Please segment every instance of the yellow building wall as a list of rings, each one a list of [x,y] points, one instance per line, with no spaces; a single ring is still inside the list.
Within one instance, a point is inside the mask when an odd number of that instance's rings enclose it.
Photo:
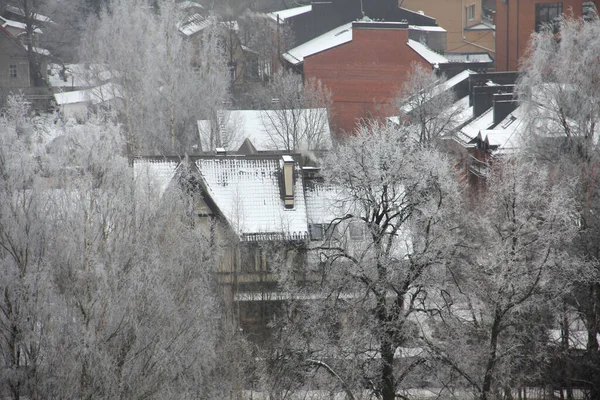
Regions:
[[[438,25],[447,30],[447,52],[466,53],[487,51],[493,58],[495,51],[495,42],[493,30],[478,30],[476,31],[464,30],[482,23],[482,0],[399,0],[398,3],[401,7],[414,11],[422,11],[427,15],[435,18]],[[475,5],[474,18],[468,19],[468,7]]]

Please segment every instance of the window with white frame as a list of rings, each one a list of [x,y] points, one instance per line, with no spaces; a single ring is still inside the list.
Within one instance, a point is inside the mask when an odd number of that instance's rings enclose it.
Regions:
[[[13,64],[12,63],[9,67],[9,76],[12,78],[17,78],[17,65]]]
[[[475,19],[475,4],[473,4],[467,7],[467,20],[471,21]]]

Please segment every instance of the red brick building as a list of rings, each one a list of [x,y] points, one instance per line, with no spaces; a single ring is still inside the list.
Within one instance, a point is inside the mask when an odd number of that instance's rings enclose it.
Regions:
[[[496,0],[496,16],[495,20],[496,30],[496,63],[496,71],[516,71],[523,57],[532,33],[539,30],[542,24],[555,22],[561,14],[578,17],[588,13],[600,4],[600,0],[589,1],[577,0],[552,1],[538,0]]]
[[[290,66],[304,73],[305,79],[316,78],[332,91],[333,101],[331,124],[336,133],[351,132],[361,119],[381,119],[394,114],[393,102],[413,62],[432,68],[448,62],[447,58],[435,52],[420,42],[409,39],[409,26],[403,23],[373,22],[355,22],[344,25],[285,53],[283,57]],[[438,27],[431,27],[432,30],[444,30]]]

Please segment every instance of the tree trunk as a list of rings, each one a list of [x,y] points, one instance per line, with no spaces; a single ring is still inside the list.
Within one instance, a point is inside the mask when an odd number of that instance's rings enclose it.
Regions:
[[[489,352],[489,356],[484,377],[484,380],[482,388],[481,400],[488,400],[491,389],[493,377],[493,372],[497,358],[497,350],[498,338],[500,331],[500,324],[501,318],[498,310],[496,310],[494,322],[492,327],[491,334]]]

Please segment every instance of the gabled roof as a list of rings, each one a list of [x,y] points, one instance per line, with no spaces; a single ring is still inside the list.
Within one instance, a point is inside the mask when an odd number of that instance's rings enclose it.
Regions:
[[[441,94],[456,87],[459,84],[469,79],[470,75],[474,72],[469,70],[466,70],[461,72],[453,77],[440,84],[437,84],[430,92],[428,98],[432,99]],[[400,109],[405,114],[409,114],[413,109],[413,105],[409,102],[403,105]]]
[[[243,240],[305,240],[308,236],[307,217],[303,185],[302,172],[297,161],[294,166],[296,178],[294,182],[294,208],[286,210],[281,194],[282,160],[274,157],[240,157],[225,156],[221,157],[199,158],[196,163],[208,195],[218,208],[234,231]]]
[[[284,23],[288,18],[292,18],[299,15],[312,11],[312,5],[303,6],[272,12],[265,15],[269,18],[275,21],[279,20],[280,23]]]
[[[419,55],[432,65],[443,64],[450,62],[445,56],[438,53],[432,50],[425,45],[412,39],[408,39],[408,46],[418,53]]]
[[[330,149],[332,144],[331,133],[328,121],[328,114],[326,108],[314,108],[312,109],[284,110],[222,110],[217,113],[220,139],[223,147],[228,151],[238,151],[245,141],[249,140],[257,151],[287,150],[280,132],[284,129],[281,125],[283,121],[293,121],[297,124],[295,128],[297,132],[304,132],[310,129],[319,139],[318,144],[309,142],[306,137],[300,138],[299,149],[324,150]],[[201,119],[198,123],[198,129],[200,133],[202,149],[206,151],[214,150],[210,146],[210,122]]]
[[[136,188],[138,195],[138,200],[141,200],[149,196],[159,198],[163,195],[173,179],[180,164],[180,160],[174,158],[150,157],[135,158],[133,164],[133,171]]]
[[[26,31],[27,27],[28,26],[24,23],[7,19],[0,16],[0,20],[1,24],[4,28],[12,28],[19,29],[25,31]],[[38,34],[43,34],[42,30],[35,26],[34,31],[34,32]]]
[[[492,107],[476,118],[461,128],[460,131],[466,138],[465,139],[470,141],[476,138],[482,130],[487,130],[493,125],[494,121],[494,111]]]
[[[212,24],[212,18],[207,18],[197,13],[189,16],[184,19],[181,23],[179,27],[179,31],[184,35],[189,37],[203,30]]]
[[[25,13],[23,9],[11,5],[7,5],[5,8],[6,11],[20,16],[25,17]],[[33,13],[33,17],[36,21],[46,23],[53,23],[53,21],[48,17],[44,15],[36,13]]]
[[[318,53],[343,44],[352,41],[352,23],[348,23],[343,25],[294,48],[283,54],[283,58],[292,64],[297,65],[303,62],[304,58]]]
[[[5,28],[1,26],[0,27],[0,32],[1,32],[7,37],[10,42],[26,55],[27,52],[18,39],[17,39]]]

